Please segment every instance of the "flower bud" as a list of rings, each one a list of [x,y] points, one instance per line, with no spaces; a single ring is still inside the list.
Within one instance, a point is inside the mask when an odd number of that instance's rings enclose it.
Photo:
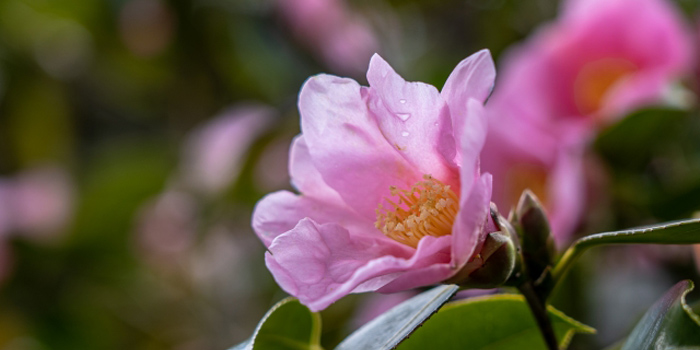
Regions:
[[[449,283],[455,283],[463,287],[487,289],[497,287],[502,285],[510,278],[512,273],[516,270],[517,254],[516,244],[513,239],[515,236],[515,232],[508,222],[495,212],[495,205],[492,209],[493,219],[496,225],[500,230],[488,234],[484,242],[480,251],[472,257],[462,270],[446,282]]]
[[[542,278],[542,274],[552,265],[555,252],[555,247],[547,217],[541,204],[533,192],[529,190],[525,190],[521,196],[515,211],[511,213],[510,221],[518,234],[520,240],[523,257],[527,273],[531,279],[536,282]]]

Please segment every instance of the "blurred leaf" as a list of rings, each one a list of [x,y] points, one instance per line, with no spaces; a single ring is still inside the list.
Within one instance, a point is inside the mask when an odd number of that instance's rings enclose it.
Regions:
[[[398,305],[360,328],[338,345],[334,350],[375,349],[380,350],[393,349],[427,319],[432,315],[456,293],[459,288],[454,285],[442,285],[420,294]]]
[[[700,349],[700,317],[692,311],[685,301],[685,297],[693,288],[693,283],[688,280],[678,283],[650,308],[633,330],[621,349],[622,350],[671,349]]]
[[[685,220],[625,230],[600,233],[587,236],[580,239],[574,243],[574,247],[581,250],[593,246],[605,244],[636,243],[671,244],[691,244],[700,243],[700,219]]]
[[[296,299],[290,297],[279,302],[270,309],[257,326],[251,338],[235,346],[229,350],[306,350],[321,350],[320,344],[321,322],[319,314],[313,313]]]
[[[10,100],[6,112],[7,123],[4,127],[9,129],[10,137],[14,151],[21,167],[27,167],[39,162],[69,160],[73,146],[73,122],[71,118],[71,107],[61,86],[45,79],[26,80],[13,86],[13,90],[7,95]]]
[[[691,219],[625,230],[600,233],[587,236],[578,240],[567,250],[554,267],[552,274],[555,280],[561,278],[578,256],[584,252],[588,248],[599,245],[612,244],[637,244],[641,243],[650,244],[691,244],[700,243],[700,219]]]
[[[626,117],[619,122],[600,133],[596,141],[595,146],[598,151],[608,162],[613,168],[639,171],[645,168],[653,154],[662,144],[670,142],[677,142],[677,129],[688,114],[686,111],[675,109],[654,108],[638,111]]]
[[[422,349],[468,349],[472,350],[483,349],[496,349],[500,350],[517,349],[546,349],[541,333],[524,298],[519,295],[496,295],[469,299],[448,304],[400,345],[397,349],[401,350]],[[561,349],[565,349],[575,333],[594,333],[595,330],[572,319],[550,306],[548,310]]]

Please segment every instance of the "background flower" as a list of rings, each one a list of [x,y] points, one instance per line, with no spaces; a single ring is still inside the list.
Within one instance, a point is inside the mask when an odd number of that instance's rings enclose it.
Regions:
[[[554,233],[560,245],[568,242],[582,215],[586,199],[583,163],[586,148],[602,127],[622,118],[631,111],[646,106],[670,101],[674,84],[691,69],[693,51],[685,22],[669,2],[662,0],[565,1],[559,17],[542,27],[524,43],[513,48],[502,61],[496,88],[488,104],[490,127],[483,157],[485,170],[493,173],[496,186],[494,200],[500,207],[514,206],[522,189],[529,187],[544,201],[550,215]]]

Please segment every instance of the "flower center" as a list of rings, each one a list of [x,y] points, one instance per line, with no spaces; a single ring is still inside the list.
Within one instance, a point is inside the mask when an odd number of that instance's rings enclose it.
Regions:
[[[637,70],[636,66],[631,62],[623,59],[611,58],[606,58],[589,63],[582,68],[574,83],[574,92],[575,102],[581,113],[588,114],[598,111],[602,105],[607,94],[612,86]]]
[[[451,234],[454,220],[459,208],[459,198],[447,185],[429,175],[425,175],[424,180],[417,183],[409,190],[398,189],[394,186],[390,187],[391,195],[399,198],[396,202],[387,198],[386,200],[392,207],[386,210],[380,202],[377,211],[377,220],[374,225],[387,236],[399,242],[416,248],[420,239],[427,235],[436,236],[442,236]]]

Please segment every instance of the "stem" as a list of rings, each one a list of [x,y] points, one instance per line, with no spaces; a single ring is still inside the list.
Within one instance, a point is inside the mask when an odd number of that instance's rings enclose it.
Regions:
[[[518,287],[519,291],[523,294],[531,310],[544,339],[548,349],[551,350],[558,350],[558,342],[555,334],[543,300],[536,294],[531,281],[527,281]]]
[[[578,249],[579,247],[575,244],[570,247],[567,250],[559,260],[554,267],[552,271],[552,276],[555,281],[559,281],[568,270],[572,264],[576,259],[582,253],[584,249]]]
[[[553,268],[551,272],[551,278],[552,282],[551,285],[542,292],[542,298],[546,301],[566,274],[571,266],[576,260],[590,245],[580,244],[580,242],[576,242],[566,250],[562,257],[558,261]]]

